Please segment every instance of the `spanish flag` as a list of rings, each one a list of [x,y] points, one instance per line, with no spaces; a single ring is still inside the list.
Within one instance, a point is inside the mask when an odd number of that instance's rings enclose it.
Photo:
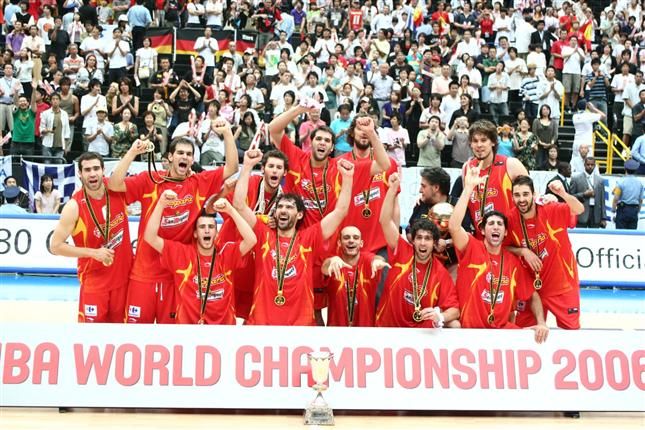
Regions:
[[[423,13],[422,8],[418,7],[414,9],[413,16],[413,24],[415,28],[421,26],[423,23]]]
[[[151,46],[156,49],[159,54],[173,54],[173,32],[171,28],[151,28],[146,30],[146,37],[149,37],[151,40]]]
[[[592,22],[593,21],[589,20],[580,27],[579,31],[582,36],[582,41],[584,44],[587,52],[591,51],[591,42],[593,39],[593,27]]]

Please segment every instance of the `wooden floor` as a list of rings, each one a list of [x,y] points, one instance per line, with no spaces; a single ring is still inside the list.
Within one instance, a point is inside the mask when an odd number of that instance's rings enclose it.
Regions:
[[[89,429],[93,430],[110,429],[156,430],[161,429],[218,429],[281,429],[304,428],[302,414],[296,411],[276,411],[270,414],[265,411],[193,411],[98,409],[78,409],[62,414],[57,409],[15,408],[0,408],[0,430],[36,429],[59,430]],[[607,430],[630,429],[645,429],[645,413],[582,413],[579,419],[564,417],[562,413],[505,413],[405,412],[393,413],[337,412],[335,428],[380,430],[385,429],[436,429],[444,430],[467,429],[511,429],[516,430],[549,429],[600,429]],[[35,322],[74,322],[76,313],[76,304],[71,302],[52,302],[0,301],[0,336],[2,322],[30,321]],[[582,313],[582,325],[586,328],[606,328],[645,329],[645,314],[586,314]]]

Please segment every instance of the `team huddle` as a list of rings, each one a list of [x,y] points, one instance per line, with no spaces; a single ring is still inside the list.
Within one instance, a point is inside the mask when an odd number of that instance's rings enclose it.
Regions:
[[[334,133],[325,126],[311,131],[311,151],[303,151],[283,132],[294,119],[319,107],[304,103],[278,116],[268,126],[268,136],[274,148],[262,153],[255,144],[247,150],[240,170],[234,138],[225,120],[212,125],[225,142],[225,166],[197,173],[191,170],[195,151],[192,141],[181,138],[170,143],[168,170],[126,175],[130,164],[150,148],[146,141],[135,141],[109,178],[105,178],[103,160],[97,153],[84,153],[77,162],[82,185],[65,207],[51,241],[52,253],[77,258],[80,285],[79,316],[80,322],[214,324],[236,324],[236,317],[251,325],[301,325],[476,328],[533,328],[537,343],[547,338],[546,314],[551,311],[562,329],[579,329],[579,293],[577,267],[567,232],[584,206],[557,181],[548,185],[553,196],[537,198],[531,179],[520,161],[496,154],[497,130],[492,123],[482,120],[471,125],[468,135],[474,156],[464,167],[453,212],[438,222],[431,207],[451,202],[443,184],[432,182],[433,172],[421,176],[422,193],[406,238],[400,233],[400,172],[380,141],[371,117],[357,115],[346,135],[353,151],[333,159]],[[132,253],[126,206],[139,201],[142,207],[136,255]],[[424,201],[424,189],[434,196]],[[224,219],[219,228],[214,215]],[[72,235],[75,247],[65,242]],[[254,171],[259,163],[261,175]]]

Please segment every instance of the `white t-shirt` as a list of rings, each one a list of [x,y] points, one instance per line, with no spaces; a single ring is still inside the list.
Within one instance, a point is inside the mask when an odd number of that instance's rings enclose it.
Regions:
[[[449,94],[442,97],[442,101],[440,107],[442,114],[441,120],[444,124],[448,124],[454,112],[460,108],[460,98],[461,97],[457,96],[453,99]]]
[[[574,53],[564,60],[563,73],[574,74],[581,74],[581,63],[585,57],[580,56],[579,48],[573,48],[569,46],[562,46],[562,55],[564,56]]]
[[[109,69],[117,69],[122,68],[127,66],[126,54],[125,56],[121,50],[127,54],[130,50],[129,44],[123,40],[118,41],[120,49],[115,49],[113,53],[109,58]],[[107,46],[105,50],[107,56],[115,48],[117,41],[113,39]]]
[[[49,37],[49,30],[53,29],[55,24],[53,17],[46,18],[42,17],[38,19],[36,26],[39,30],[40,35],[43,40],[45,45],[50,45],[51,41]]]
[[[49,196],[45,196],[39,191],[35,193],[34,200],[36,201],[40,200],[42,207],[42,212],[39,213],[47,214],[51,214],[55,213],[54,210],[56,203],[60,202],[61,196],[57,189],[53,189]]]
[[[524,60],[520,58],[516,58],[514,61],[510,59],[505,61],[505,72],[509,74],[509,84],[510,90],[519,90],[521,85],[522,79],[522,74],[528,73],[527,66]],[[519,69],[510,74],[510,70],[515,68],[519,66]]]
[[[617,74],[612,78],[611,85],[612,90],[615,89],[619,89],[621,90],[615,93],[615,101],[622,101],[623,97],[623,93],[628,84],[635,82],[633,74],[624,75],[621,73]]]
[[[205,65],[208,67],[215,67],[215,53],[219,50],[219,46],[217,40],[213,38],[206,39],[205,37],[198,37],[194,45],[194,49],[205,59]]]
[[[97,116],[96,112],[99,107],[101,107],[107,110],[107,102],[105,96],[101,95],[93,96],[91,94],[87,94],[81,97],[80,105],[80,109],[81,113],[88,109],[89,107],[93,105],[98,96],[99,101],[83,118],[83,129],[87,129],[91,125],[95,124],[97,121]]]
[[[641,84],[638,86],[633,82],[627,85],[624,90],[622,97],[623,101],[630,100],[632,104],[632,107],[639,103],[640,99],[639,95],[641,91],[645,89],[645,84]],[[628,106],[625,101],[623,109],[622,115],[632,117],[632,108]]]
[[[80,50],[86,55],[91,52],[96,56],[97,60],[97,68],[104,71],[105,65],[105,60],[103,56],[103,52],[105,44],[104,38],[95,39],[92,37],[86,37],[82,42],[80,46]]]
[[[223,18],[223,5],[221,1],[215,0],[213,1],[207,1],[205,5],[206,15],[207,19],[206,24],[208,26],[222,26]]]
[[[109,145],[106,140],[104,134],[100,134],[91,142],[89,142],[88,151],[92,152],[96,152],[104,156],[109,155]],[[95,134],[100,127],[108,137],[112,137],[114,135],[114,131],[113,126],[108,120],[99,125],[97,121],[92,122],[85,130],[85,134],[86,136]]]
[[[136,57],[139,58],[139,63],[140,67],[147,67],[151,69],[151,74],[154,67],[157,54],[154,48],[139,48],[136,52]]]
[[[600,114],[587,111],[583,112],[573,114],[573,122],[575,130],[574,140],[572,148],[572,158],[577,156],[580,157],[579,152],[579,147],[583,144],[591,144],[593,137],[593,124],[603,118]]]
[[[200,15],[193,14],[196,12],[205,12],[205,10],[204,5],[200,4],[196,4],[191,2],[187,4],[188,17],[187,24],[200,24]]]

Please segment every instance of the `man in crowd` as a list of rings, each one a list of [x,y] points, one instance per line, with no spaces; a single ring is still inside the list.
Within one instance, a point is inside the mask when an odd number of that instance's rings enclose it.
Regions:
[[[583,203],[584,210],[578,217],[577,227],[582,228],[605,228],[606,224],[605,215],[605,195],[604,180],[597,174],[596,163],[594,157],[587,157],[584,161],[584,172],[576,173],[571,179],[571,183],[569,192],[576,197],[579,201]]]

